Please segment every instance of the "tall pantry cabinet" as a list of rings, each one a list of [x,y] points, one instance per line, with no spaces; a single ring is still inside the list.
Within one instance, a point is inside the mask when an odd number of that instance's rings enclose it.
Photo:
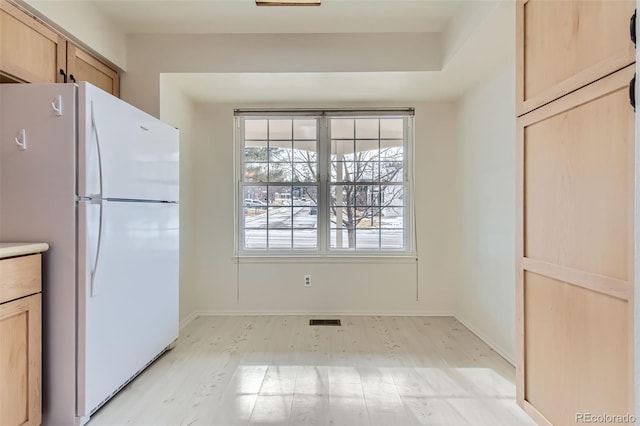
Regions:
[[[634,330],[633,293],[634,271],[634,204],[635,115],[630,100],[635,68],[635,48],[632,36],[635,32],[635,0],[518,0],[517,9],[517,289],[517,399],[520,406],[539,424],[563,425],[585,423],[587,415],[609,415],[607,423],[625,423],[625,416],[634,415]]]

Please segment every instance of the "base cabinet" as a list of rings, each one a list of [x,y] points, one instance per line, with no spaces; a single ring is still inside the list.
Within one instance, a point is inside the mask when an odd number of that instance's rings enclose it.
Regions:
[[[0,318],[0,426],[37,426],[41,424],[42,414],[41,378],[42,374],[42,325],[41,254],[30,255],[0,259]]]
[[[0,426],[35,426],[41,424],[41,294],[37,294],[0,305]]]

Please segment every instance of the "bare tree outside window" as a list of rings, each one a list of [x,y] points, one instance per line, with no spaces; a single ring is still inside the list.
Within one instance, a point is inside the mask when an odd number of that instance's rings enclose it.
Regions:
[[[402,118],[333,118],[331,122],[331,183],[330,187],[331,231],[331,247],[336,249],[345,248],[402,248],[404,199],[404,123]],[[402,220],[390,221],[391,216]]]

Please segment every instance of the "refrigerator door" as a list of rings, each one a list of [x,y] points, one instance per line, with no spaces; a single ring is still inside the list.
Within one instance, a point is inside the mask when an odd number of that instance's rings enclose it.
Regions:
[[[78,369],[77,373],[78,399],[78,416],[88,416],[124,384],[141,370],[178,337],[178,269],[179,209],[178,204],[86,200],[78,203],[79,249],[85,253],[83,261],[79,262],[78,279]]]
[[[179,135],[178,130],[141,111],[119,99],[85,82],[80,82],[79,87],[79,137],[78,188],[78,196],[117,199],[178,201],[179,179]]]

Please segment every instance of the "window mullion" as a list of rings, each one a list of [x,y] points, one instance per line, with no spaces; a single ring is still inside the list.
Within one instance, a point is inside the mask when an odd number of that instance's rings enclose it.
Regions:
[[[330,119],[326,116],[318,117],[318,158],[319,162],[318,167],[318,192],[317,215],[318,247],[318,251],[323,253],[327,252],[329,232],[329,204],[328,187],[330,164],[330,145],[328,124]]]

